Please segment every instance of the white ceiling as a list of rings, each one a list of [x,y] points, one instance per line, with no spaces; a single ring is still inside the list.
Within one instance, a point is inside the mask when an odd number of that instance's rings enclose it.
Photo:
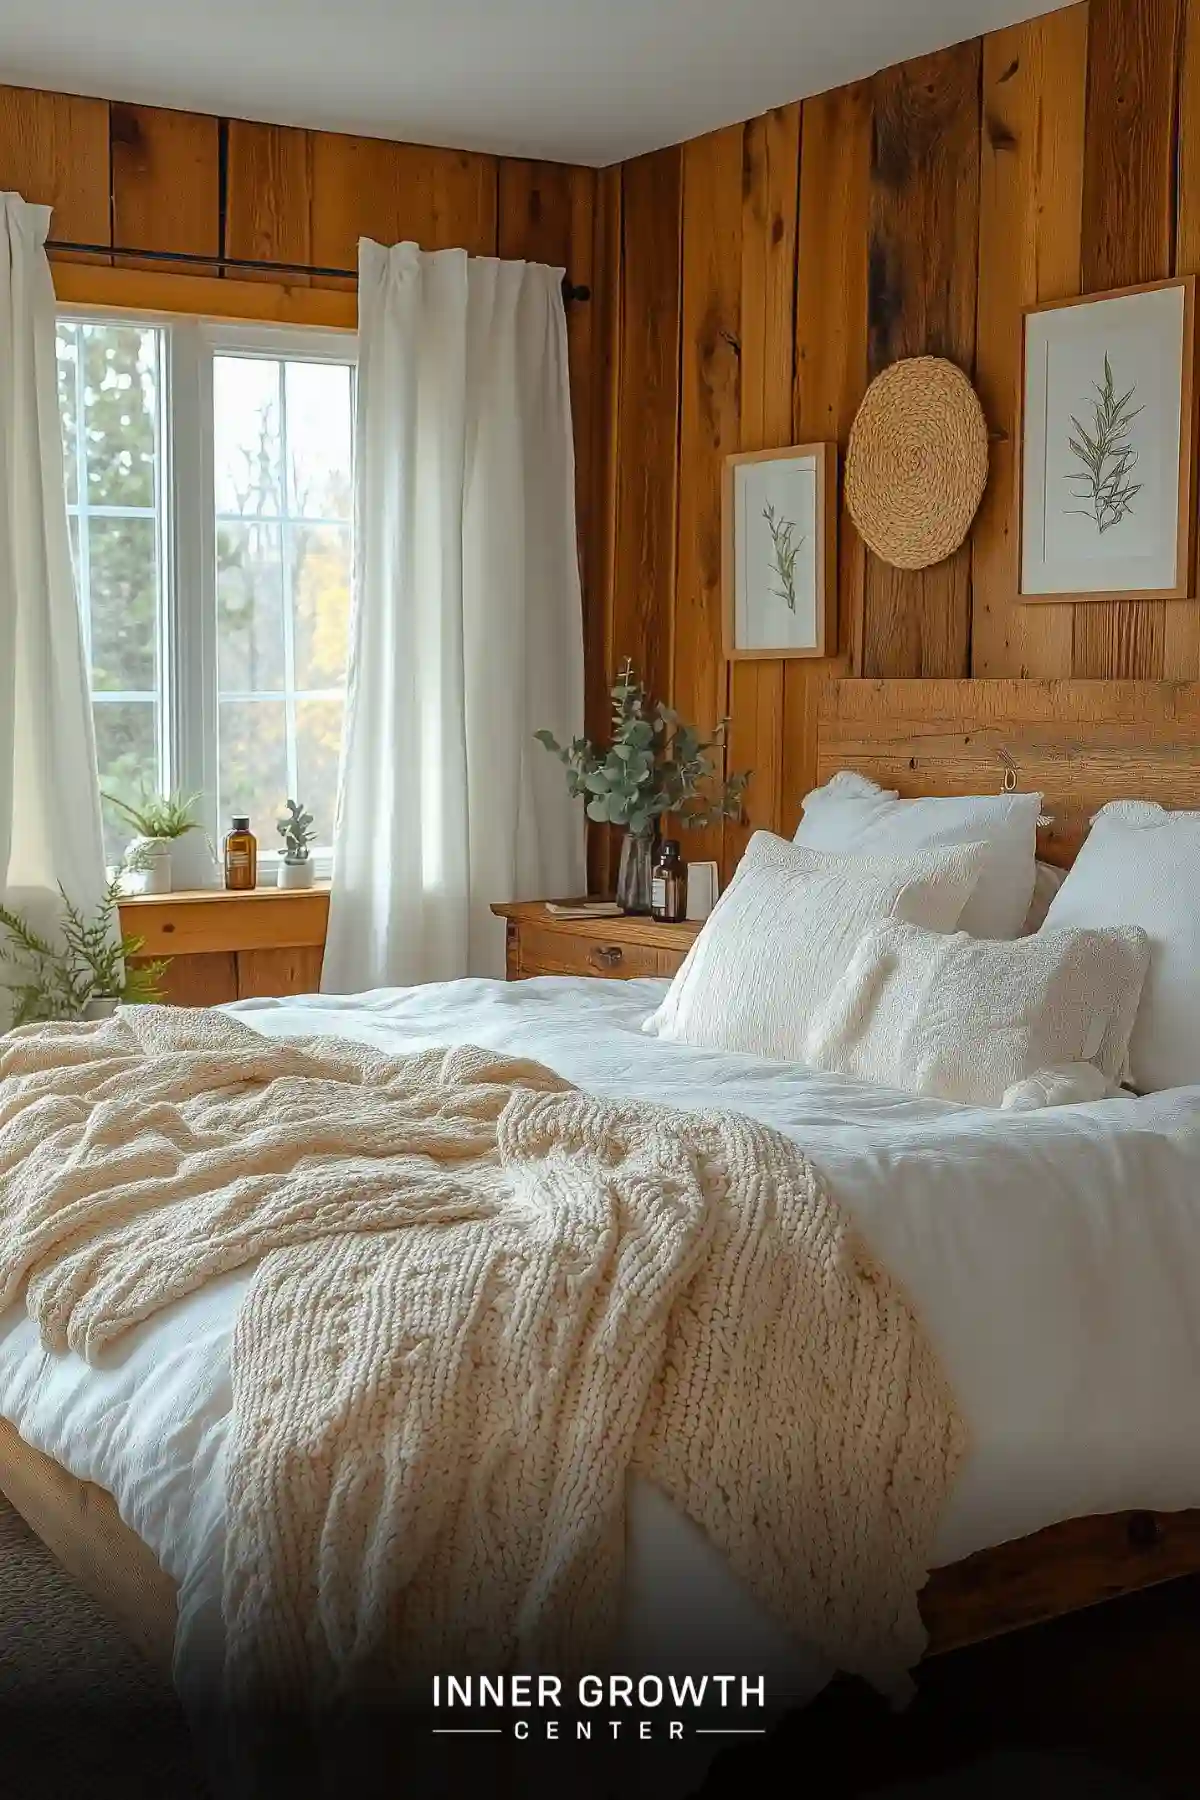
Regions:
[[[3,0],[0,4],[0,81],[282,123],[490,151],[604,165],[841,84],[900,60],[1054,8],[1058,0],[529,0],[102,0]]]

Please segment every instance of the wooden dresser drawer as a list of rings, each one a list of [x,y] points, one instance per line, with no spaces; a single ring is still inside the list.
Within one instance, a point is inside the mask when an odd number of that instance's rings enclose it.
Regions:
[[[524,926],[519,933],[519,974],[523,976],[550,974],[624,978],[658,976],[664,973],[662,951],[647,945],[622,941],[614,934],[603,937],[585,937],[554,929]]]
[[[672,977],[677,971],[701,927],[697,923],[665,924],[640,915],[574,919],[549,916],[544,903],[528,901],[493,905],[492,911],[506,921],[506,967],[509,980],[552,975],[616,978]]]

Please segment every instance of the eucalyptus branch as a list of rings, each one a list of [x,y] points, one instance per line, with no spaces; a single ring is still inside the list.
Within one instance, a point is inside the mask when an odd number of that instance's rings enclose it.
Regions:
[[[723,818],[740,819],[749,771],[724,778],[728,720],[719,721],[709,739],[684,722],[674,710],[661,702],[649,703],[644,686],[637,679],[627,658],[612,689],[612,741],[607,749],[582,736],[563,747],[547,729],[534,736],[565,765],[569,793],[584,799],[589,820],[625,826],[637,836],[652,831],[662,815],[675,815],[684,827],[701,827]]]

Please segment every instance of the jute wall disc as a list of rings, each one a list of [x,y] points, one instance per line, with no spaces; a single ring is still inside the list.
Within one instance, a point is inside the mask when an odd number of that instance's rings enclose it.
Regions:
[[[982,498],[988,474],[988,430],[980,403],[967,377],[952,362],[931,356],[896,361],[870,383],[851,430],[845,470],[845,491],[849,513],[862,538],[877,556],[895,566],[917,569],[939,563],[963,542]]]

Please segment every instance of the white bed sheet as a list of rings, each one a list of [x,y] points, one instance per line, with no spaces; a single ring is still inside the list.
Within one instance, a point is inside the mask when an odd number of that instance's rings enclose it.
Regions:
[[[465,1041],[532,1055],[588,1089],[682,1106],[741,1110],[783,1131],[804,1147],[885,1263],[907,1287],[940,1351],[972,1431],[972,1450],[942,1523],[935,1560],[943,1563],[1066,1517],[1131,1507],[1172,1509],[1200,1505],[1200,1088],[1025,1114],[1000,1114],[931,1101],[749,1057],[691,1050],[642,1035],[639,1024],[661,999],[664,984],[551,978],[510,985],[476,980],[358,997],[246,1002],[231,1010],[272,1037],[333,1032],[395,1051]],[[180,1678],[186,1678],[186,1648],[220,1629],[224,1451],[230,1399],[228,1345],[248,1270],[222,1278],[139,1327],[92,1369],[76,1356],[45,1353],[21,1307],[0,1316],[0,1410],[32,1445],[115,1494],[121,1513],[181,1585]],[[623,1649],[632,1666],[772,1670],[774,1698],[808,1691],[823,1674],[742,1590],[704,1537],[645,1484],[633,1484]]]

